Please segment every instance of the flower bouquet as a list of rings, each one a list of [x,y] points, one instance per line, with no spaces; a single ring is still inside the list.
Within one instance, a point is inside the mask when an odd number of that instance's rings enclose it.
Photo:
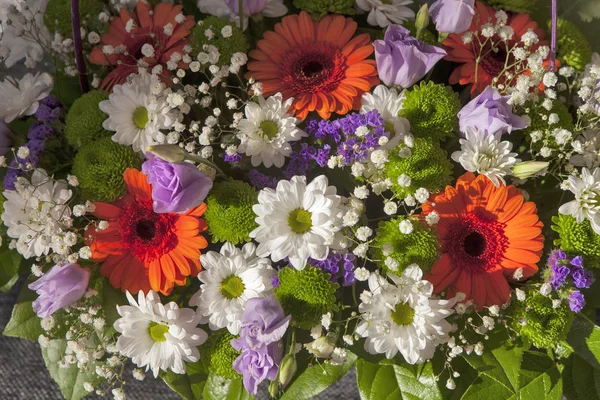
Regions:
[[[585,37],[591,19],[600,17],[597,0],[558,5],[556,0],[438,0],[427,3],[407,0],[185,0],[5,0],[0,10],[0,170],[4,188],[1,198],[0,290],[4,292],[27,277],[3,335],[38,341],[49,373],[69,400],[108,393],[123,400],[128,389],[122,372],[131,363],[135,380],[152,373],[185,399],[249,399],[258,394],[284,400],[314,398],[355,366],[360,399],[599,399],[600,329],[595,323],[600,291],[595,282],[600,266],[600,58]]]

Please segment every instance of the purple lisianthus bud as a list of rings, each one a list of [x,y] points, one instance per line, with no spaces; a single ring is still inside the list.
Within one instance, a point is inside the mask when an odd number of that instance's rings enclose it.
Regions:
[[[243,0],[243,10],[244,14],[248,16],[261,13],[265,8],[267,4],[267,0]],[[234,13],[239,15],[239,0],[224,0],[227,5]]]
[[[75,263],[63,265],[56,265],[39,279],[28,285],[29,289],[34,290],[39,296],[33,303],[33,309],[40,318],[44,318],[49,316],[58,310],[69,306],[81,298],[87,290],[90,276],[90,272]]]
[[[527,121],[522,117],[513,114],[511,106],[508,103],[509,97],[500,95],[493,87],[488,86],[482,93],[464,106],[458,114],[460,131],[465,132],[467,127],[471,127],[489,133],[494,133],[499,132],[506,133],[510,133],[514,130],[523,129],[527,127]]]
[[[265,379],[272,380],[276,378],[279,365],[282,358],[283,349],[277,343],[273,343],[256,349],[247,348],[242,351],[242,353],[232,364],[234,369],[243,376],[243,382],[244,386],[249,393],[255,395],[258,389],[258,385]]]
[[[572,312],[579,313],[586,303],[583,295],[580,291],[576,290],[569,295],[569,305]]]
[[[379,77],[387,85],[394,84],[406,88],[411,86],[421,79],[432,69],[435,64],[447,54],[445,50],[436,46],[428,45],[411,36],[409,30],[400,25],[390,24],[387,29],[383,40],[378,40],[374,41],[375,55]]]
[[[157,157],[150,156],[148,160],[143,163],[142,168],[143,173],[147,176],[149,182],[152,186],[153,208],[156,213],[168,213],[172,212],[183,213],[202,204],[213,184],[212,180],[200,171],[192,164],[184,162],[180,163],[170,163]]]
[[[461,33],[466,31],[471,24],[475,12],[474,9],[474,0],[437,0],[430,6],[430,15],[436,26],[436,30],[439,32],[448,33]]]

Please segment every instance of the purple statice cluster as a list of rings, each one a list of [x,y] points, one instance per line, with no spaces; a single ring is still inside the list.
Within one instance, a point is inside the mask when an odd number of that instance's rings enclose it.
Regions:
[[[22,175],[25,170],[34,168],[39,164],[39,160],[43,153],[46,145],[46,140],[54,135],[53,129],[51,124],[58,120],[61,111],[60,104],[54,96],[50,95],[42,100],[35,114],[37,121],[30,126],[27,136],[28,142],[24,145],[29,151],[27,157],[21,158],[16,155],[11,161],[8,166],[8,170],[4,178],[4,190],[15,190],[15,184],[18,177]]]
[[[256,169],[252,169],[248,174],[248,178],[251,184],[256,188],[260,190],[267,188],[275,189],[278,181],[278,179],[262,173]]]
[[[242,327],[239,337],[231,340],[232,347],[242,352],[233,363],[233,368],[243,376],[243,383],[246,390],[251,394],[255,395],[261,382],[266,379],[273,381],[277,376],[277,372],[283,355],[283,348],[281,341],[289,325],[291,316],[285,316],[282,306],[274,296],[263,298],[253,298],[248,301],[242,319]]]
[[[579,312],[585,304],[585,300],[583,295],[579,289],[586,289],[590,287],[594,280],[593,273],[585,268],[583,264],[583,256],[568,257],[566,253],[562,250],[553,250],[548,260],[549,272],[547,280],[555,291],[564,288],[568,283],[568,278],[571,277],[572,284],[576,289],[569,292],[569,303],[570,307],[573,312]]]
[[[390,135],[385,130],[385,122],[377,110],[373,110],[366,113],[352,113],[340,119],[332,121],[324,120],[319,121],[315,120],[308,121],[305,129],[308,134],[323,143],[332,142],[335,146],[338,155],[342,156],[343,160],[343,165],[351,165],[356,162],[361,162],[367,160],[370,154],[375,148],[379,147],[379,139],[384,136],[390,139]],[[331,150],[331,145],[326,144],[322,148],[323,152],[315,154],[317,162],[321,161],[320,166],[326,166]]]
[[[326,144],[319,148],[310,145],[306,143],[301,143],[299,151],[293,151],[287,166],[283,173],[286,179],[290,179],[296,175],[300,175],[305,176],[310,168],[313,161],[317,163],[320,167],[325,167],[330,156],[331,146]]]
[[[326,259],[322,260],[309,259],[308,263],[330,274],[331,274],[331,281],[336,282],[341,279],[342,281],[342,286],[351,286],[355,281],[354,273],[355,265],[355,256],[350,253],[342,254],[335,252],[330,252]]]

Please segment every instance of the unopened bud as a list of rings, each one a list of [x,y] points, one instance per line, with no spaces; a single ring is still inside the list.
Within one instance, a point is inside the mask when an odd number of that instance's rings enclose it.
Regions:
[[[146,148],[146,151],[165,161],[174,163],[183,162],[186,158],[186,153],[183,149],[176,145],[171,145],[168,144],[164,145],[151,145]]]
[[[213,168],[205,164],[199,164],[197,168],[199,171],[203,173],[212,180],[214,181],[216,176],[216,170]]]
[[[276,380],[272,380],[268,388],[269,393],[272,398],[276,398],[278,395],[280,391],[280,385],[278,381]]]
[[[285,356],[280,364],[279,373],[279,381],[282,389],[286,387],[291,381],[297,371],[297,365],[294,353]]]
[[[422,5],[417,13],[415,21],[415,26],[417,30],[417,39],[419,39],[421,35],[420,34],[422,30],[426,29],[429,24],[429,11],[428,4],[426,3]]]
[[[520,179],[525,179],[542,172],[549,166],[549,162],[531,161],[526,161],[516,164],[513,168],[513,176]]]

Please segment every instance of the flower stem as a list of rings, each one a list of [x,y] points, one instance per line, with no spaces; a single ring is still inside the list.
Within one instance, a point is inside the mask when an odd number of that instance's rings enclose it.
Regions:
[[[240,22],[240,28],[243,32],[244,29],[244,25],[243,27],[244,21],[243,4],[243,0],[238,0],[238,10]]]
[[[552,21],[551,36],[550,67],[553,73],[555,70],[556,49],[557,35],[557,0],[552,0]]]
[[[83,52],[83,48],[81,34],[79,4],[79,0],[71,0],[72,29],[74,49],[75,52],[76,62],[79,78],[80,86],[83,93],[87,93],[89,90],[89,85],[87,77],[86,67]]]

